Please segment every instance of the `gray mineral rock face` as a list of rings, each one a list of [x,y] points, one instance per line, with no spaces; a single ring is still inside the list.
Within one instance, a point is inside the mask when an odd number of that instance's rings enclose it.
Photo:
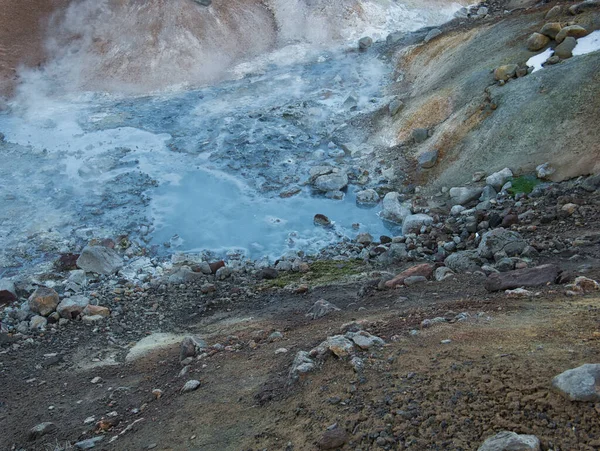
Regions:
[[[77,261],[77,266],[87,272],[91,272],[106,275],[113,274],[123,267],[123,259],[112,249],[102,246],[86,246],[83,250]]]
[[[503,431],[487,439],[478,449],[478,451],[540,451],[540,441],[536,436],[530,435],[521,435],[508,431]]]
[[[568,370],[555,377],[552,382],[553,386],[566,397],[573,401],[585,401],[596,402],[600,401],[600,364],[585,364],[580,367]]]

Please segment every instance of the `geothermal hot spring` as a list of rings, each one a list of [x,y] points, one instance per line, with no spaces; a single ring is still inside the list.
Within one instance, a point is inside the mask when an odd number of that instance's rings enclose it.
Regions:
[[[358,38],[367,35],[383,42],[390,32],[407,32],[448,21],[460,5],[406,4],[394,1],[343,2],[361,7],[332,11],[315,1],[270,2],[276,26],[266,31],[255,13],[250,18],[255,22],[240,34],[240,25],[251,15],[240,0],[232,3],[241,8],[218,14],[237,14],[233,34],[218,28],[206,36],[175,17],[198,17],[223,27],[223,17],[217,17],[218,0],[209,7],[184,0],[156,3],[156,9],[138,7],[114,12],[111,1],[81,1],[53,19],[47,40],[49,58],[44,67],[22,71],[17,91],[0,114],[0,131],[4,136],[0,174],[0,269],[22,266],[60,252],[69,252],[93,238],[116,237],[124,233],[161,253],[184,251],[241,252],[249,258],[277,258],[289,252],[315,252],[327,244],[367,231],[375,236],[392,233],[379,218],[380,207],[358,208],[354,195],[361,187],[350,184],[342,201],[316,195],[306,183],[311,166],[332,164],[353,169],[369,154],[352,154],[338,137],[347,135],[352,119],[384,108],[392,99],[385,88],[392,81],[393,67],[381,51],[356,52]],[[313,226],[313,215],[325,214],[336,224],[332,230]]]

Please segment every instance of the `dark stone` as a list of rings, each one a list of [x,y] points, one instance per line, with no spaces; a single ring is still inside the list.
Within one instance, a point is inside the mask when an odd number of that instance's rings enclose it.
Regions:
[[[324,227],[331,227],[332,225],[330,219],[326,216],[322,214],[316,214],[314,217],[314,225]]]
[[[490,227],[491,228],[495,228],[501,225],[502,223],[502,217],[497,213],[491,213],[488,218],[488,223]]]
[[[258,278],[264,280],[272,280],[277,279],[279,274],[277,270],[273,268],[265,268],[258,272]]]
[[[225,267],[225,262],[221,260],[221,261],[216,262],[212,263],[209,264],[212,274],[215,274],[219,268]]]
[[[491,292],[524,287],[531,287],[543,285],[550,283],[554,283],[557,279],[561,271],[560,268],[555,265],[548,264],[532,268],[528,268],[511,271],[503,273],[493,273],[486,279],[485,284],[486,290]]]
[[[511,228],[509,227],[515,224],[518,224],[519,222],[518,216],[514,214],[507,214],[502,220],[501,226],[504,228]]]
[[[380,236],[380,243],[383,244],[387,244],[392,243],[392,238],[388,236]]]
[[[581,187],[585,190],[589,192],[593,192],[600,188],[600,174],[596,174],[598,175],[591,176],[586,179],[582,184]]]
[[[56,260],[55,265],[56,270],[61,272],[65,271],[74,270],[78,268],[76,262],[80,255],[78,254],[67,253],[62,255]]]
[[[348,435],[346,431],[339,428],[337,428],[332,430],[326,431],[321,438],[318,443],[319,449],[324,450],[329,450],[336,449],[343,446],[348,440]]]

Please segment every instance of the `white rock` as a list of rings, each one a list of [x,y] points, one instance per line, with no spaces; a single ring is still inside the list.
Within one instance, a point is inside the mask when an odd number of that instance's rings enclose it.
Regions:
[[[200,385],[200,381],[196,380],[188,380],[185,385],[182,387],[181,392],[184,393],[195,391]]]
[[[390,192],[384,197],[383,202],[383,208],[380,215],[382,219],[388,220],[388,221],[401,224],[407,216],[413,214],[407,204],[403,204],[400,200],[402,195],[396,192]]]
[[[496,172],[492,174],[486,178],[486,183],[492,187],[497,190],[501,188],[513,175],[512,171],[508,168],[504,168],[503,170]]]

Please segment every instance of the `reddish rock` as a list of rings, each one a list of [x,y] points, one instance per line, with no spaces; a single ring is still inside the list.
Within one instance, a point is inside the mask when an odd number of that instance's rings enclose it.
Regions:
[[[214,274],[218,271],[217,270],[225,266],[225,262],[221,260],[221,261],[216,262],[212,263],[209,264],[212,274]]]
[[[427,278],[431,278],[433,274],[434,266],[430,264],[422,264],[410,268],[402,272],[389,281],[385,282],[385,286],[388,288],[394,288],[398,286],[403,285],[405,280],[409,277],[418,276],[422,276]]]
[[[58,260],[55,262],[55,266],[58,271],[64,271],[73,270],[77,269],[77,260],[80,255],[78,254],[67,253],[60,256]]]
[[[47,316],[54,312],[59,303],[59,294],[53,289],[41,286],[39,287],[33,292],[28,301],[32,312],[37,313],[43,316]]]
[[[110,315],[110,309],[106,307],[102,306],[95,305],[89,304],[84,308],[83,313],[84,315],[89,316],[93,316],[97,315],[105,317],[109,317]]]
[[[503,273],[494,273],[489,276],[485,283],[485,288],[490,292],[513,289],[523,287],[530,287],[544,285],[548,283],[554,283],[557,279],[561,271],[556,265],[548,264],[530,268],[516,270]]]

